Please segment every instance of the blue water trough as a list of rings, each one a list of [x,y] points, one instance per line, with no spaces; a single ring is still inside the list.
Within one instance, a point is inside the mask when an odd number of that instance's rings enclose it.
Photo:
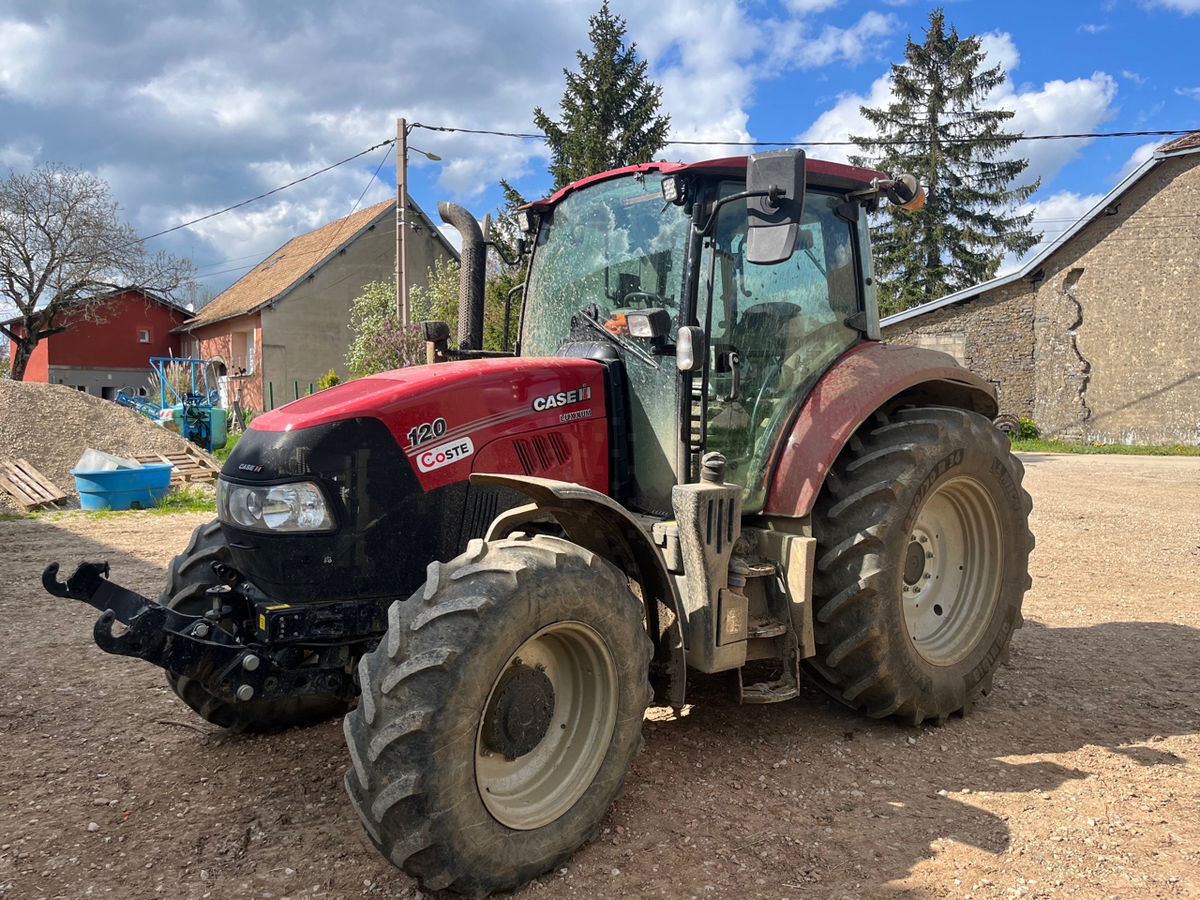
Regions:
[[[80,498],[81,507],[85,510],[96,511],[107,509],[120,510],[151,507],[168,493],[172,467],[171,463],[150,463],[137,468],[123,468],[95,471],[71,470]]]

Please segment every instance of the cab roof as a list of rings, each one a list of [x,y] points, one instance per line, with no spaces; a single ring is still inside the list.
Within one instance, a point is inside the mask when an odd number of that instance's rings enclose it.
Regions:
[[[563,187],[547,198],[530,202],[524,207],[537,211],[549,209],[556,205],[567,195],[595,183],[632,174],[667,174],[683,172],[693,172],[700,174],[744,176],[749,156],[743,155],[687,163],[662,161],[635,164],[588,176]],[[806,161],[806,179],[811,184],[838,189],[850,190],[868,187],[874,179],[888,177],[881,171],[808,157]]]

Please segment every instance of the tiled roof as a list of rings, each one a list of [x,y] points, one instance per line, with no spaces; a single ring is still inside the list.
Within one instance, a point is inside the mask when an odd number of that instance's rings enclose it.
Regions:
[[[1195,131],[1171,141],[1157,148],[1159,153],[1168,153],[1200,147],[1200,131]]]
[[[180,329],[186,331],[198,326],[254,312],[281,296],[376,221],[393,214],[395,203],[393,199],[378,203],[290,240],[209,303]]]
[[[66,307],[64,311],[78,305],[101,303],[128,293],[139,294],[148,301],[160,304],[171,312],[179,313],[184,318],[192,315],[192,311],[188,308],[169,299],[136,286],[130,286],[122,288],[116,288],[104,293],[86,297],[79,297]],[[20,315],[0,321],[0,325],[10,326],[24,321],[24,316]]]

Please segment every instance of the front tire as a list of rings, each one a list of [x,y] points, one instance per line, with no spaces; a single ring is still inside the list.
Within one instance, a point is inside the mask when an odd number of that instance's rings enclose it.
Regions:
[[[478,893],[512,889],[553,868],[594,835],[619,790],[642,740],[642,720],[650,699],[648,672],[651,650],[640,604],[622,574],[600,557],[557,537],[517,535],[492,543],[473,541],[466,553],[447,564],[432,564],[424,591],[391,606],[387,638],[360,663],[361,702],[344,720],[353,766],[346,776],[346,787],[371,841],[393,862],[421,880],[424,889]]]
[[[1021,485],[1023,467],[1010,451],[1007,438],[980,415],[958,409],[920,408],[879,416],[858,430],[833,466],[814,510],[814,535],[819,543],[813,606],[817,654],[806,666],[819,685],[842,702],[873,717],[897,716],[915,724],[967,711],[976,700],[990,690],[995,670],[1006,660],[1012,632],[1022,624],[1020,605],[1030,582],[1027,559],[1034,543],[1027,524],[1032,501]]]
[[[234,732],[271,733],[294,727],[307,727],[345,714],[354,701],[333,693],[311,694],[272,700],[230,701],[215,695],[196,679],[167,672],[168,684],[180,699],[205,720]],[[200,615],[210,608],[211,602],[206,592],[220,582],[213,569],[213,564],[227,561],[228,552],[218,519],[196,527],[184,552],[174,558],[168,570],[168,582],[157,601],[169,608],[190,615]]]

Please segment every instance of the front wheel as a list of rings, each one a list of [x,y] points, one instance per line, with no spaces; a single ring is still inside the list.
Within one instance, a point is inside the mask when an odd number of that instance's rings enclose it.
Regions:
[[[859,430],[835,462],[814,511],[814,535],[819,543],[813,602],[817,655],[806,665],[820,686],[844,703],[875,717],[894,715],[915,723],[966,712],[977,698],[990,690],[995,670],[1006,659],[1013,630],[1021,626],[1021,602],[1030,583],[1027,560],[1034,543],[1027,523],[1032,501],[1021,485],[1023,467],[1010,451],[1007,438],[980,415],[957,409],[921,408],[877,417]]]
[[[167,672],[167,683],[182,701],[205,720],[234,732],[263,733],[277,732],[293,727],[306,727],[345,714],[353,700],[332,692],[268,700],[237,701],[216,696],[197,679]],[[207,590],[220,583],[213,569],[213,563],[226,562],[228,551],[217,519],[196,528],[186,549],[173,560],[168,570],[168,581],[157,602],[187,615],[201,615],[212,606]]]
[[[447,564],[432,564],[424,591],[391,606],[387,638],[360,663],[361,702],[345,719],[345,731],[354,767],[346,775],[346,787],[371,840],[390,860],[421,880],[425,889],[476,893],[513,889],[560,863],[596,832],[642,742],[642,720],[650,698],[648,671],[651,648],[640,604],[623,576],[606,561],[558,537],[517,535],[494,543],[473,542],[465,554]]]

